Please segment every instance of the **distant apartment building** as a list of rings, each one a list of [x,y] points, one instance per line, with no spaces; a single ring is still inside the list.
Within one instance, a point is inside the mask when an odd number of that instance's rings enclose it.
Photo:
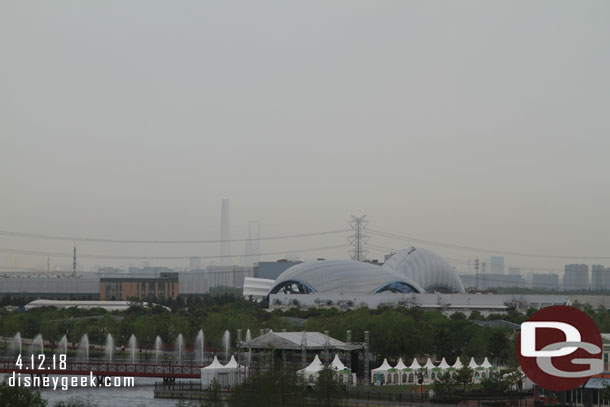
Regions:
[[[99,292],[100,300],[118,300],[125,301],[135,297],[140,300],[149,299],[174,299],[178,297],[179,293],[179,284],[178,273],[174,272],[161,272],[158,277],[136,276],[125,275],[113,277],[103,277],[100,279]]]
[[[508,272],[509,275],[517,275],[517,276],[521,275],[521,271],[520,267],[509,267]]]
[[[189,260],[189,270],[192,271],[198,270],[202,270],[202,261],[201,257],[190,257]]]
[[[281,259],[274,262],[261,262],[255,263],[253,270],[253,277],[258,278],[275,280],[282,273],[289,268],[302,262],[298,261],[289,261],[285,259]]]
[[[494,288],[521,288],[527,286],[525,279],[519,275],[492,274],[491,273],[487,274],[479,275],[480,287],[485,289]]]
[[[591,265],[591,290],[606,290],[610,289],[610,268],[607,268],[602,265]]]
[[[502,256],[491,256],[490,259],[490,274],[504,274],[504,257]]]
[[[206,272],[209,288],[217,287],[221,286],[239,288],[243,288],[245,277],[252,277],[253,269],[252,267],[242,266],[209,266],[206,268]]]
[[[568,264],[564,266],[563,287],[564,290],[584,290],[589,289],[589,271],[588,265],[582,264]]]
[[[523,288],[527,286],[526,280],[521,276],[498,274],[480,273],[478,277],[478,288],[477,285],[477,278],[475,274],[461,274],[460,278],[465,286],[471,288],[485,289],[502,288]]]
[[[162,273],[169,273],[174,272],[174,268],[155,266],[147,266],[143,267],[128,267],[128,274],[136,274],[140,275],[141,274],[154,275],[158,276]]]
[[[559,275],[552,273],[534,273],[532,276],[532,288],[536,289],[549,290],[559,290]]]
[[[196,296],[205,294],[209,293],[209,289],[208,278],[203,270],[198,270],[200,271],[179,272],[179,295]]]
[[[5,296],[18,297],[26,297],[52,299],[78,299],[97,300],[99,297],[99,277],[93,275],[73,277],[53,274],[39,275],[30,275],[26,273],[6,273],[0,276],[0,298]]]
[[[98,270],[98,272],[100,276],[109,275],[113,275],[118,274],[124,272],[120,269],[115,267],[100,267]]]

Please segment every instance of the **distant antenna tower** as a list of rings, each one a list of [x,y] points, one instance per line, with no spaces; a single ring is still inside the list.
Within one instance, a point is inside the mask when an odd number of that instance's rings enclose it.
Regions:
[[[479,259],[475,257],[474,264],[476,279],[476,289],[479,289]]]
[[[369,235],[363,233],[368,223],[365,219],[367,215],[363,215],[360,217],[356,217],[352,215],[351,217],[352,219],[349,223],[354,233],[348,236],[348,241],[353,245],[353,249],[349,252],[352,260],[359,261],[365,261],[365,253],[367,252],[364,248],[364,244],[368,241]]]
[[[73,277],[76,277],[76,267],[77,263],[76,250],[76,246],[74,243],[73,260]]]

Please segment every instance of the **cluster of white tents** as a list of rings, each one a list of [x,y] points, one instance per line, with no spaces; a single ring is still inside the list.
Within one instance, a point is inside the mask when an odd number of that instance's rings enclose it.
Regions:
[[[222,388],[232,387],[243,382],[247,376],[248,372],[248,368],[237,363],[234,356],[232,356],[229,362],[225,365],[221,364],[218,360],[215,355],[211,364],[201,369],[201,379],[203,387],[208,387],[216,380]]]
[[[334,370],[338,376],[339,382],[346,385],[355,386],[356,384],[356,374],[354,373],[342,363],[337,354],[336,353],[334,358],[329,367]],[[304,381],[313,386],[317,380],[319,373],[324,367],[324,365],[319,358],[317,354],[311,363],[303,369],[297,371],[298,375],[302,375]]]
[[[437,366],[429,357],[424,365],[420,365],[415,357],[410,366],[406,367],[401,357],[393,368],[385,358],[383,362],[378,368],[371,370],[371,383],[378,385],[393,385],[418,384],[418,374],[422,373],[423,379],[423,384],[430,384],[441,374],[448,372],[453,372],[464,367],[461,361],[458,357],[453,365],[449,365],[444,357]],[[468,365],[473,371],[473,379],[475,383],[488,375],[490,372],[498,369],[490,363],[486,356],[483,362],[480,366],[472,357]]]

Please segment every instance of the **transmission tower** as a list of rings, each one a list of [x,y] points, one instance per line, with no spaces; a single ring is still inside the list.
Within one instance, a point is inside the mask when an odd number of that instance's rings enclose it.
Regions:
[[[359,261],[364,261],[367,250],[364,249],[364,244],[368,243],[369,235],[365,234],[364,231],[368,223],[365,219],[367,215],[363,215],[360,217],[356,217],[352,215],[349,223],[354,233],[348,236],[348,241],[354,248],[349,252],[352,260]]]

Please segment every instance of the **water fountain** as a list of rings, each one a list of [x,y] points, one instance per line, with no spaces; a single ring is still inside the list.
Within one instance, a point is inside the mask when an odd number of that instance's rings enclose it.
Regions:
[[[67,355],[67,339],[66,335],[63,335],[57,347],[56,352],[58,354],[62,354]]]
[[[137,341],[135,335],[132,334],[129,339],[128,344],[130,352],[131,360],[132,363],[135,363],[135,359],[137,346]]]
[[[114,340],[110,332],[107,336],[105,346],[105,353],[106,359],[108,362],[112,362],[115,348]]]
[[[250,341],[252,338],[250,329],[247,329],[245,339],[246,342]],[[252,365],[251,364],[251,349],[249,349],[247,355],[248,366]]]
[[[31,355],[36,355],[45,353],[44,352],[44,344],[43,339],[41,334],[39,334],[35,336],[35,337],[32,341],[28,350]]]
[[[176,362],[181,365],[183,356],[184,344],[183,335],[179,334],[177,337],[175,346],[176,358]]]
[[[155,362],[158,363],[159,359],[159,355],[162,347],[163,345],[161,338],[158,336],[156,336],[154,345],[155,347]]]
[[[14,336],[10,344],[9,345],[9,353],[12,355],[20,355],[22,352],[22,343],[21,336],[19,332],[17,332]]]
[[[88,335],[85,333],[81,338],[79,345],[78,353],[77,354],[79,359],[88,361],[89,359],[89,342]]]
[[[230,332],[227,330],[226,330],[223,336],[223,341],[225,352],[225,363],[228,363],[229,359],[228,359],[230,344]]]
[[[202,330],[200,329],[197,335],[195,343],[196,345],[195,351],[196,361],[201,363],[202,366],[204,362],[204,334]]]

